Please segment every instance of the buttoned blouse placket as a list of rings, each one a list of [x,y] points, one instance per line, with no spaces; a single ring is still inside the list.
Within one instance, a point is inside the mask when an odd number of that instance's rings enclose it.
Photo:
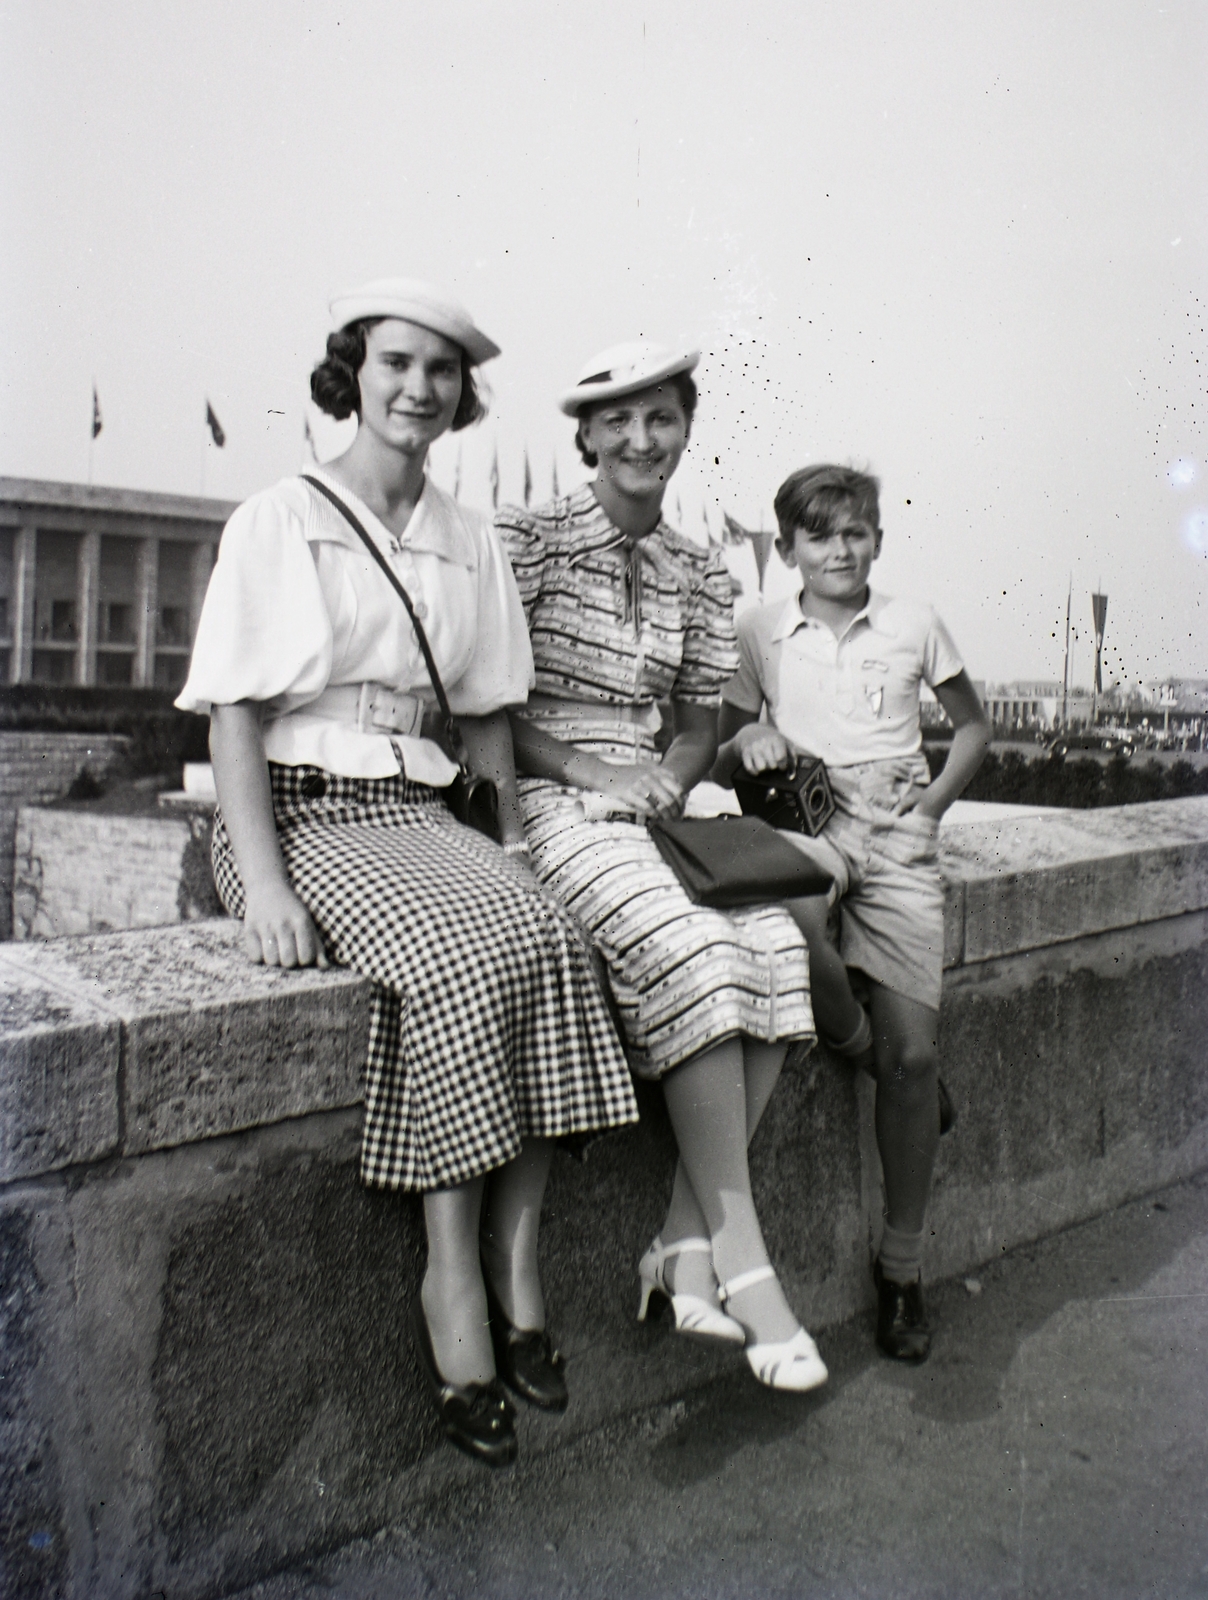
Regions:
[[[388,532],[390,562],[410,598],[416,614],[421,623],[425,623],[428,613],[428,606],[423,586],[411,547],[410,532],[410,527],[400,535]],[[413,679],[423,669],[421,663],[422,653],[415,630],[411,627],[411,658],[408,664],[409,674]]]

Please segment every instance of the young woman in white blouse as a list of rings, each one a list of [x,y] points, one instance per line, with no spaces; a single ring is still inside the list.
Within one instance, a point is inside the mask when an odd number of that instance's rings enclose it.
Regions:
[[[352,446],[307,480],[293,477],[242,504],[225,529],[180,707],[208,713],[219,806],[214,835],[215,879],[228,910],[243,918],[250,959],[284,967],[344,963],[374,980],[360,1176],[369,1186],[422,1191],[429,1257],[412,1327],[446,1433],[463,1449],[494,1466],[515,1458],[513,1411],[498,1378],[532,1403],[555,1410],[567,1404],[561,1361],[547,1333],[536,1253],[538,1217],[554,1138],[621,1125],[637,1118],[629,1075],[585,951],[571,924],[539,897],[529,870],[506,709],[525,702],[534,668],[512,572],[488,521],[440,492],[424,475],[432,441],[482,417],[473,368],[499,352],[460,306],[429,286],[398,278],[371,284],[332,303],[336,329],[311,380],[314,400],[335,417],[359,416]],[[429,642],[472,767],[498,785],[502,847],[454,820],[441,795],[456,774],[415,627],[343,509],[363,526],[409,595]]]

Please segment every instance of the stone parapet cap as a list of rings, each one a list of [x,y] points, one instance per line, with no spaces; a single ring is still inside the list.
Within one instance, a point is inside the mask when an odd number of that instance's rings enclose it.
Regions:
[[[945,965],[980,961],[1208,908],[1208,796],[1092,810],[1072,810],[944,828],[941,837],[941,863],[948,890]]]
[[[0,1183],[87,1163],[175,1146],[359,1103],[368,1029],[369,981],[345,970],[284,972],[250,964],[241,951],[239,924],[223,919],[141,930],[0,946]],[[947,886],[945,966],[962,968],[966,988],[975,964],[1208,909],[1208,797],[1088,812],[1070,812],[945,828],[940,849]]]
[[[240,924],[222,919],[161,928],[0,946],[0,1183],[111,1156],[133,1155],[359,1102],[367,1039],[369,982],[343,969],[287,971],[250,964],[240,950]]]

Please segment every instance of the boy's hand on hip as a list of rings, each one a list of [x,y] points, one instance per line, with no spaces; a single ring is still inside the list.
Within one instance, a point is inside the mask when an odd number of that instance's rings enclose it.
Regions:
[[[778,730],[765,724],[751,724],[740,731],[737,737],[743,768],[752,775],[758,775],[766,771],[792,767],[794,760],[793,753],[786,739]]]

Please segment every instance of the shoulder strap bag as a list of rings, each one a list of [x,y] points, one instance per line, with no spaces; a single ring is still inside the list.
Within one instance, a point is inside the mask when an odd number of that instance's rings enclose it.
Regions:
[[[304,472],[300,477],[328,500],[344,517],[358,535],[400,598],[411,620],[445,724],[448,751],[459,767],[458,775],[443,792],[446,802],[456,819],[500,843],[501,837],[497,790],[493,780],[473,773],[467,763],[454,718],[426,633],[408,593],[376,544],[353,512],[334,491],[316,477]]]

